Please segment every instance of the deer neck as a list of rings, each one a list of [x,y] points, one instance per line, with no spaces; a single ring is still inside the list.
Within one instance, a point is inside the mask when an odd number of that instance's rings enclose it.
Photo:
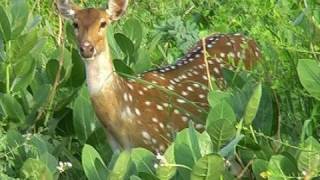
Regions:
[[[119,78],[113,69],[113,65],[111,56],[109,52],[109,48],[106,42],[106,46],[105,51],[104,51],[97,55],[93,58],[85,61],[86,73],[87,79],[87,83],[90,95],[93,96],[99,94],[102,90],[104,88],[110,86],[112,86],[113,82],[118,78]]]

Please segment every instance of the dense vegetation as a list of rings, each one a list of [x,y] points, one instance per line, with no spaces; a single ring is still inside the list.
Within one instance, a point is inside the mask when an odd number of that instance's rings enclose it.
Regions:
[[[192,126],[178,133],[172,146],[168,148],[164,156],[157,156],[142,148],[121,152],[113,152],[107,143],[104,131],[98,121],[91,106],[85,84],[85,76],[83,64],[76,49],[71,25],[58,17],[52,0],[0,0],[0,179],[108,179],[191,179],[233,179],[233,174],[242,179],[311,179],[320,177],[320,77],[320,0],[314,0],[176,0],[132,1],[125,17],[120,21],[109,27],[108,33],[117,71],[124,73],[137,74],[149,69],[173,62],[184,53],[199,39],[214,32],[240,32],[256,39],[264,55],[255,70],[249,72],[240,67],[234,72],[225,70],[224,75],[230,87],[222,92],[214,88],[209,92],[210,111],[206,120],[206,132],[199,134]],[[106,6],[107,2],[103,0],[81,0],[80,4],[84,7]]]

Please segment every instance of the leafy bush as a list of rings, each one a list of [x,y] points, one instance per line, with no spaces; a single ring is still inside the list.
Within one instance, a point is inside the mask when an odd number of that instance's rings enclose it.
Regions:
[[[0,175],[0,179],[143,179],[234,179],[234,175],[241,179],[311,179],[320,177],[320,64],[319,58],[320,2],[312,0],[299,1],[289,0],[273,1],[243,0],[235,1],[225,0],[207,1],[203,0],[159,1],[146,2],[138,1],[131,2],[127,16],[120,23],[109,26],[108,35],[116,69],[119,73],[135,75],[155,67],[173,62],[190,48],[196,40],[214,32],[242,32],[257,40],[264,56],[254,71],[248,72],[239,68],[235,72],[224,70],[224,76],[229,86],[224,92],[213,88],[207,97],[211,107],[206,120],[206,130],[199,134],[192,125],[178,133],[175,140],[163,155],[156,155],[142,148],[136,148],[130,151],[113,152],[107,142],[104,130],[95,116],[84,84],[85,78],[84,66],[75,47],[72,27],[67,22],[63,25],[53,9],[52,1],[2,0],[0,6]],[[97,0],[93,1],[81,1],[82,5],[91,6],[105,5],[106,1]]]

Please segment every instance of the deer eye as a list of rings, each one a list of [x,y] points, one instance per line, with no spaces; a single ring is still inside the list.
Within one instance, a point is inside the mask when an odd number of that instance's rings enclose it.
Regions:
[[[101,28],[105,28],[107,24],[106,21],[102,21],[104,22],[101,22],[100,27]]]
[[[78,23],[74,22],[73,25],[75,29],[78,29],[79,27]]]

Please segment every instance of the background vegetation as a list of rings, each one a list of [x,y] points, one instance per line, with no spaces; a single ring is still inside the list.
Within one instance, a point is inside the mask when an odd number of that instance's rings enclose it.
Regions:
[[[83,64],[75,48],[72,26],[58,18],[52,0],[0,0],[0,179],[107,179],[129,179],[133,180],[146,179],[267,179],[317,179],[320,175],[320,49],[320,0],[200,0],[132,1],[124,18],[110,27],[108,32],[117,70],[123,72],[135,74],[166,64],[173,62],[184,53],[200,38],[215,32],[241,32],[257,40],[263,54],[261,62],[253,72],[247,72],[239,68],[236,72],[225,71],[224,73],[230,87],[225,91],[212,90],[209,94],[211,109],[208,115],[205,132],[200,134],[191,127],[178,133],[175,141],[163,156],[157,156],[139,147],[129,152],[112,152],[108,144],[103,130],[93,112],[84,82],[85,77]],[[106,6],[107,2],[103,0],[81,0],[80,4],[86,7]]]

